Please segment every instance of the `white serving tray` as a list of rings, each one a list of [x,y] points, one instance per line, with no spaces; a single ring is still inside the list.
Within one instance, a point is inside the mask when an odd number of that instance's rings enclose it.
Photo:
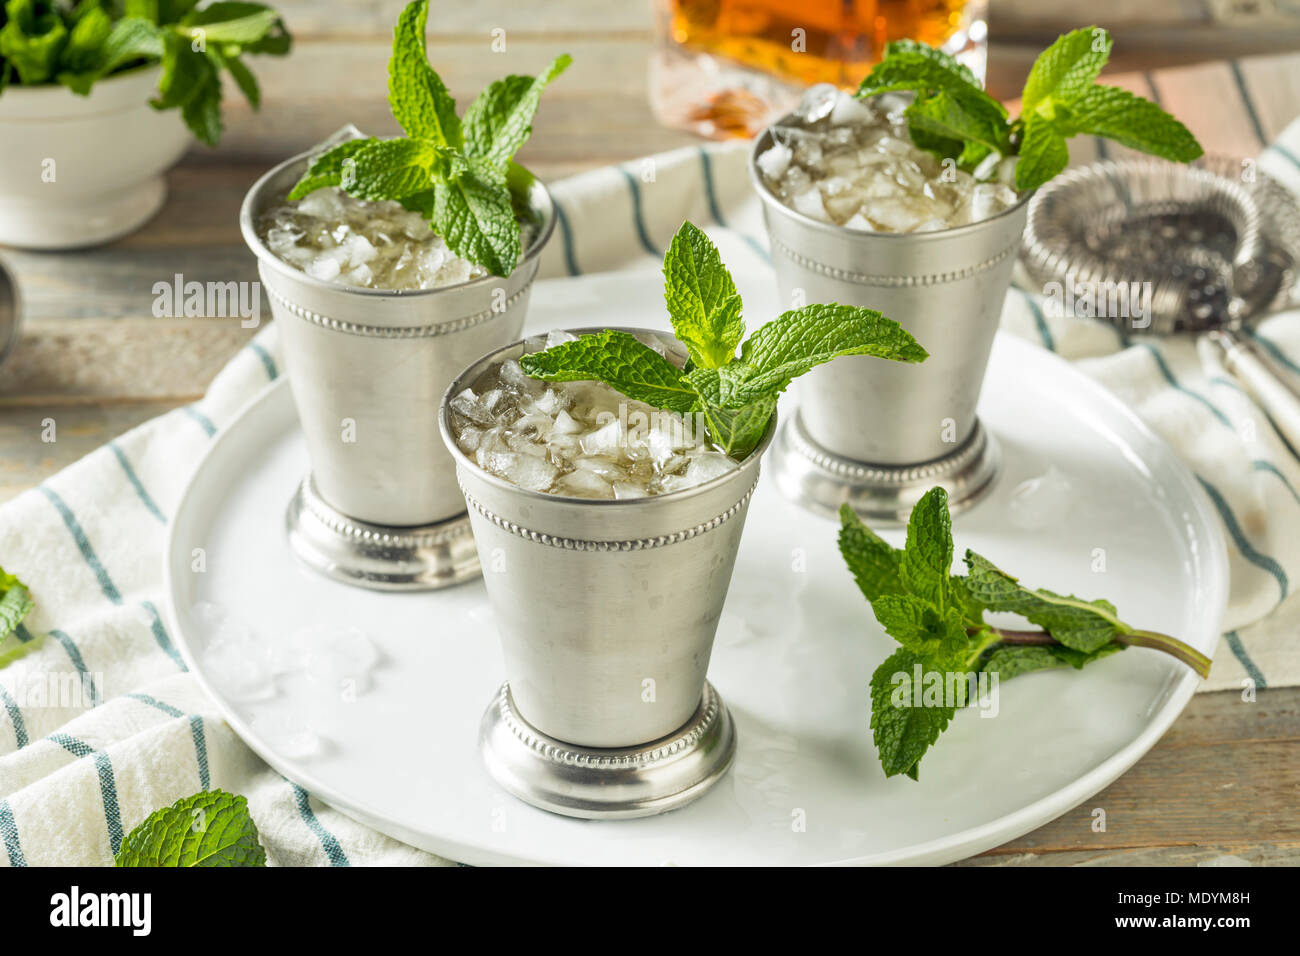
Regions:
[[[268,387],[216,440],[191,482],[173,523],[166,561],[169,613],[180,650],[237,733],[273,767],[331,805],[400,840],[470,864],[941,864],[983,851],[1043,825],[1107,786],[1146,752],[1179,714],[1198,683],[1191,671],[1157,652],[1134,648],[1085,669],[1027,675],[1002,685],[997,718],[963,711],[921,764],[920,782],[882,776],[870,737],[867,682],[873,669],[894,646],[877,625],[837,554],[835,524],[782,500],[765,476],[754,498],[709,674],[736,718],[740,747],[731,773],[701,800],[683,809],[648,819],[589,823],[526,807],[494,786],[475,748],[480,717],[505,675],[482,582],[424,594],[375,593],[337,584],[297,566],[284,541],[284,509],[308,465],[289,390],[283,381]],[[1108,599],[1135,625],[1173,634],[1212,655],[1228,593],[1224,545],[1208,499],[1174,454],[1112,395],[1054,355],[1004,335],[996,346],[979,413],[1003,447],[1004,473],[990,497],[954,521],[958,555],[970,546],[1032,585]],[[251,704],[222,694],[198,660],[196,601],[231,607],[262,637],[332,624],[351,624],[366,631],[382,653],[370,688],[352,703],[319,701],[300,676],[279,679],[275,697]],[[606,276],[538,283],[527,330],[600,325],[666,327],[658,277]],[[252,729],[286,713],[307,721],[324,743],[312,758],[292,758]],[[1035,516],[1032,498],[1013,505],[1018,487],[1050,470],[1069,484],[1063,514]],[[769,277],[739,276],[751,327],[779,311]],[[194,547],[206,549],[206,573],[190,572]]]

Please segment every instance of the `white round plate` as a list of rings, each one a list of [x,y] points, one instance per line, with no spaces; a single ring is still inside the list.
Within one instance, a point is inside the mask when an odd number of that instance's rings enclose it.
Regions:
[[[735,766],[713,790],[687,808],[645,820],[588,822],[552,815],[515,801],[491,782],[476,751],[479,719],[505,675],[482,582],[421,594],[376,593],[341,585],[297,566],[285,543],[284,509],[308,465],[288,387],[283,381],[267,388],[217,439],[191,482],[173,522],[167,557],[167,588],[174,633],[191,668],[240,736],[275,769],[338,809],[400,840],[470,864],[939,864],[984,851],[1040,826],[1104,788],[1145,753],[1178,715],[1198,684],[1194,674],[1163,654],[1136,648],[1076,671],[1042,672],[1005,683],[992,720],[973,707],[961,713],[920,765],[920,781],[884,777],[870,739],[868,689],[870,672],[894,647],[878,626],[836,552],[836,523],[803,511],[779,497],[765,476],[752,505],[708,675],[735,715],[739,741]],[[971,546],[1030,585],[1112,601],[1128,623],[1176,635],[1210,655],[1216,646],[1228,588],[1223,540],[1207,498],[1173,453],[1112,395],[1052,354],[1003,335],[995,349],[979,413],[1001,443],[1005,469],[993,494],[954,522],[958,555]],[[321,702],[301,675],[278,679],[275,696],[254,703],[225,694],[196,654],[201,631],[193,606],[202,600],[229,608],[264,639],[310,627],[351,624],[367,632],[382,654],[369,689],[351,702]],[[538,283],[528,329],[602,325],[665,327],[659,279],[607,276]],[[284,738],[257,732],[285,714],[304,719],[324,744],[308,759],[286,755]],[[751,326],[778,311],[770,278],[741,275]],[[1050,471],[1045,490],[1029,495],[1021,485]],[[206,550],[206,573],[190,572],[195,547]]]

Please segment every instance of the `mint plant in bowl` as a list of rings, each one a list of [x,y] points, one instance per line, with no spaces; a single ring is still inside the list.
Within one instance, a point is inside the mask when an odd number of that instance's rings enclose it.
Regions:
[[[255,108],[260,102],[259,86],[245,60],[251,55],[288,53],[291,40],[277,12],[257,2],[216,2],[199,6],[195,0],[80,0],[76,5],[45,0],[6,0],[0,10],[0,169],[0,243],[32,249],[66,249],[100,244],[134,231],[160,209],[167,193],[163,176],[195,139],[214,147],[221,137],[221,75],[229,74]]]

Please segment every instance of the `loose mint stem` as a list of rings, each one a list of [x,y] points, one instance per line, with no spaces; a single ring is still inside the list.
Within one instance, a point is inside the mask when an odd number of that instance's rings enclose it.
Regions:
[[[1131,633],[1119,636],[1115,639],[1122,644],[1138,646],[1159,650],[1172,656],[1189,666],[1203,679],[1209,677],[1212,662],[1209,657],[1187,644],[1171,636],[1156,632],[1144,630],[1137,630]]]
[[[1138,630],[1128,634],[1117,635],[1114,640],[1119,643],[1130,646],[1141,646],[1160,651],[1174,657],[1191,668],[1203,678],[1208,678],[1212,662],[1210,658],[1189,645],[1171,636],[1147,630]],[[1053,646],[1065,646],[1045,631],[990,628],[998,639],[989,646]],[[974,635],[979,632],[980,628],[968,628],[968,634]]]

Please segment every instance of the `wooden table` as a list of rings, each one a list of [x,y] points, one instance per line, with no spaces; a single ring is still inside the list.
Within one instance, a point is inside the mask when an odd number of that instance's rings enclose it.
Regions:
[[[195,281],[254,281],[256,265],[238,235],[237,208],[248,186],[270,165],[317,142],[348,120],[378,136],[397,132],[383,97],[390,32],[401,0],[289,0],[279,3],[298,39],[292,58],[254,62],[267,102],[255,115],[233,94],[226,100],[227,133],[219,150],[195,147],[169,176],[170,199],[161,214],[141,232],[106,247],[74,253],[5,252],[21,283],[27,306],[24,336],[0,371],[0,502],[28,488],[115,436],[176,406],[196,400],[229,357],[253,334],[234,319],[152,317],[153,284],[179,273]],[[1185,864],[1231,855],[1255,863],[1300,863],[1300,688],[1266,690],[1251,704],[1230,693],[1198,695],[1156,748],[1113,786],[1053,823],[964,865],[1057,863]],[[576,63],[547,95],[542,122],[520,158],[546,180],[695,142],[652,121],[646,98],[646,60],[652,41],[646,5],[608,0],[568,0],[536,5],[481,0],[471,5],[440,4],[429,55],[463,105],[486,83],[507,71],[528,72],[565,50]],[[1119,0],[1097,0],[1088,14],[1124,37],[1115,61],[1128,69],[1300,48],[1300,22],[1277,15],[1269,0],[1256,0],[1234,18],[1229,0],[1164,0],[1144,5],[1137,20]],[[1047,17],[1033,0],[994,0],[990,88],[1000,96],[1013,96],[1035,52],[1072,21],[1072,11]],[[490,51],[490,30],[505,27],[509,60]],[[58,422],[58,442],[41,442],[42,420]],[[1107,831],[1092,832],[1093,807],[1106,809]]]

